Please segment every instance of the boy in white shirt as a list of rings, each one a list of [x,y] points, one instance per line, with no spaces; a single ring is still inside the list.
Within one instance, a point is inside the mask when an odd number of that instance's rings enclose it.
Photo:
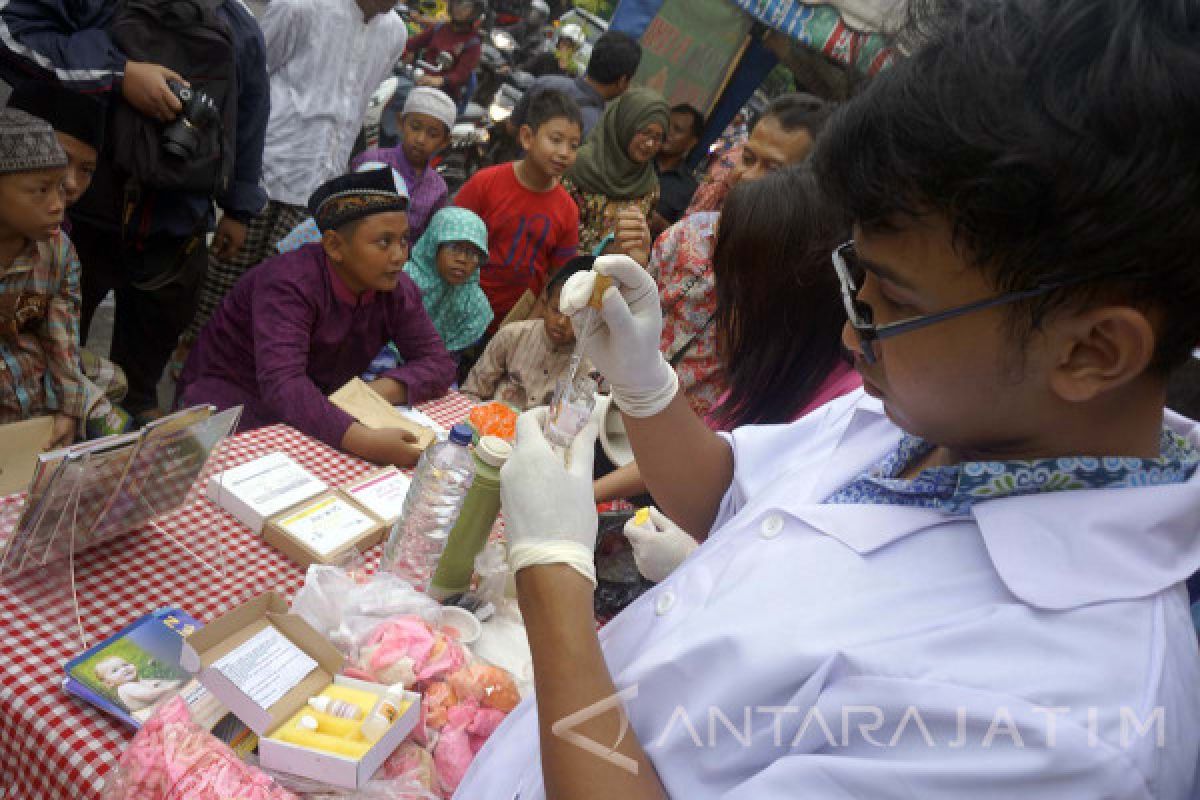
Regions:
[[[709,432],[677,393],[678,381],[657,350],[661,313],[652,281],[627,258],[601,258],[595,270],[618,281],[604,294],[604,327],[590,339],[589,356],[609,381],[647,485],[664,511],[703,543],[675,572],[596,634],[590,617],[596,516],[589,489],[591,437],[579,436],[564,465],[541,436],[539,411],[522,416],[502,484],[511,558],[534,661],[537,702],[520,705],[482,751],[458,791],[469,798],[939,798],[1191,798],[1200,750],[1200,660],[1183,581],[1200,567],[1200,426],[1163,410],[1167,379],[1200,339],[1200,272],[1193,262],[1200,238],[1199,88],[1190,78],[1200,46],[1200,2],[1128,3],[1121,0],[971,0],[926,26],[930,39],[834,116],[814,156],[823,191],[855,220],[855,238],[834,253],[849,315],[844,337],[867,387],[786,426],[741,428],[723,437]],[[585,306],[595,277],[584,273],[563,289],[565,312]]]

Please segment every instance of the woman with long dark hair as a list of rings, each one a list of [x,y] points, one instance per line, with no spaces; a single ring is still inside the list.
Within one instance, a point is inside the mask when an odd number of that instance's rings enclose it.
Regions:
[[[742,425],[785,423],[861,385],[849,361],[842,356],[841,332],[845,317],[837,278],[829,263],[828,253],[848,236],[848,225],[822,204],[811,169],[800,165],[735,188],[726,203],[719,222],[713,262],[717,302],[715,318],[719,353],[728,390],[710,416],[715,428],[726,430]]]
[[[845,317],[835,273],[829,263],[829,252],[849,236],[848,225],[822,202],[811,169],[802,165],[773,172],[757,181],[738,185],[729,195],[719,219],[713,261],[717,305],[712,324],[716,326],[719,355],[728,389],[706,420],[713,429],[728,430],[742,425],[786,423],[861,385],[858,375],[842,355],[841,332]],[[596,480],[594,488],[597,502],[636,495],[646,490],[634,463]]]

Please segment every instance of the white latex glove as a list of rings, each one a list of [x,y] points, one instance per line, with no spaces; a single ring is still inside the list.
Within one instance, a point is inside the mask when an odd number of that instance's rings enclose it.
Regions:
[[[520,414],[516,424],[516,442],[511,456],[501,470],[501,495],[509,544],[509,561],[514,573],[528,566],[562,563],[574,568],[596,585],[594,558],[598,521],[592,486],[593,453],[597,432],[595,424],[590,422],[576,437],[567,452],[566,465],[562,455],[555,452],[543,434],[547,410],[543,407]]]
[[[593,271],[577,273],[569,278],[561,291],[560,310],[571,318],[577,338],[584,335],[584,326],[596,314],[585,312],[592,295],[597,273],[613,278],[615,284],[603,294],[603,306],[598,320],[592,323],[586,345],[586,355],[612,386],[612,397],[621,411],[633,417],[649,417],[662,411],[672,400],[678,389],[678,377],[659,350],[662,325],[662,315],[657,285],[651,276],[631,258],[622,254],[597,257]]]
[[[655,508],[649,507],[649,519],[641,525],[636,524],[635,518],[631,518],[625,523],[624,534],[632,547],[637,568],[646,579],[656,583],[660,582],[678,567],[680,563],[698,547],[698,542]]]

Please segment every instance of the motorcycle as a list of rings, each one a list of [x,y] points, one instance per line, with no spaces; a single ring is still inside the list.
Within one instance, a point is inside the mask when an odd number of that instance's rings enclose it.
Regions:
[[[511,34],[503,30],[494,30],[488,36],[484,37],[477,74],[477,86],[471,100],[483,106],[489,105],[497,90],[512,70],[518,42]]]
[[[479,155],[481,148],[487,141],[488,133],[485,125],[487,113],[481,105],[471,102],[457,119],[451,131],[449,147],[434,161],[434,167],[446,182],[451,198],[461,187],[482,165]]]
[[[516,137],[511,131],[508,122],[524,92],[533,83],[533,77],[527,73],[517,70],[499,87],[493,100],[486,110],[480,104],[470,103],[453,128],[449,147],[435,163],[436,168],[446,181],[452,197],[478,169],[512,161],[521,156],[521,149]]]

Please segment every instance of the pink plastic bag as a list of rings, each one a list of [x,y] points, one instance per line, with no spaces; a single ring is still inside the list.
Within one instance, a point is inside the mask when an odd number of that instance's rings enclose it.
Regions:
[[[115,770],[109,777],[104,787],[103,800],[229,800],[297,800],[293,794],[277,786],[272,779],[256,768],[246,764],[227,746],[191,720],[186,703],[177,696],[161,706],[136,734],[122,755]]]

